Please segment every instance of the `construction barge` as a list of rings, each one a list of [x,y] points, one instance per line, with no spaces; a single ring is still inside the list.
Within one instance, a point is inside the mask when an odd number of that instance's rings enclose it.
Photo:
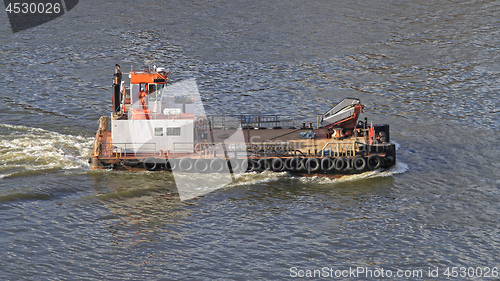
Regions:
[[[365,172],[371,170],[386,169],[396,164],[396,146],[390,141],[389,124],[375,125],[369,124],[366,117],[363,121],[358,121],[360,113],[364,112],[364,107],[357,98],[345,98],[324,114],[316,118],[316,122],[297,122],[294,117],[274,115],[205,116],[201,103],[194,96],[178,95],[167,90],[168,73],[164,69],[155,66],[138,72],[130,71],[128,86],[123,79],[123,75],[118,64],[113,78],[112,111],[110,116],[104,116],[100,118],[89,163],[92,169],[107,169],[190,172],[199,173],[226,173],[261,172],[266,170],[299,174],[339,175]]]

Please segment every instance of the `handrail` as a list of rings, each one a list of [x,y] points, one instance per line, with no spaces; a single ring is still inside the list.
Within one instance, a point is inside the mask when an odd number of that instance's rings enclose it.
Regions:
[[[325,144],[321,150],[322,152],[323,150],[323,155],[326,155],[326,150],[329,149],[330,151],[330,156],[338,156],[336,157],[343,155],[349,156],[353,156],[355,155],[357,150],[359,150],[359,142],[354,141],[352,142],[329,142]],[[332,149],[328,147],[333,147],[333,155],[331,155]]]
[[[111,148],[111,153],[114,154],[121,156],[119,157],[135,156],[139,155],[152,154],[156,155],[162,152],[156,150],[156,143],[118,143],[112,142],[114,143],[102,143],[100,147],[106,147],[106,146]],[[104,152],[105,149],[101,150]]]
[[[220,128],[224,129],[229,128],[262,128],[269,127],[273,128],[294,127],[298,125],[298,122],[296,121],[294,116],[277,115],[267,114],[241,114],[237,115],[214,115],[208,116],[211,122],[213,128]]]
[[[298,155],[296,154],[306,155],[301,151],[300,142],[262,142],[258,143],[236,142],[175,142],[173,145],[173,149],[169,151],[169,155],[174,158],[178,155],[184,155],[193,152],[197,155],[205,158],[206,157],[214,158],[219,156],[224,157],[247,157],[252,154],[270,157],[284,155]],[[190,147],[192,150],[188,152],[189,149],[178,149],[178,146],[186,147]]]
[[[247,157],[247,148],[245,142],[221,142],[217,143],[205,142],[175,142],[173,144],[173,148],[170,152],[170,155],[175,158],[176,154],[184,154],[188,152],[190,153],[194,152],[203,157],[217,157],[217,155],[226,155],[235,157],[242,156]],[[188,147],[190,148],[176,149],[179,145],[183,147]]]

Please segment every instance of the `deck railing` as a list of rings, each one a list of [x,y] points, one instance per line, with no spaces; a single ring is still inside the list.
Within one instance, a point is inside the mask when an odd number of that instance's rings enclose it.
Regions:
[[[247,115],[217,115],[207,116],[213,129],[219,129],[242,128],[259,128],[257,129],[266,128],[294,128],[300,125],[299,124],[294,117],[290,116],[270,115],[254,115],[251,114]]]
[[[360,150],[360,146],[365,145],[359,142],[328,142],[322,147],[302,147],[302,142],[272,142],[250,143],[241,142],[221,143],[209,143],[177,142],[173,144],[173,149],[168,152],[169,157],[175,158],[193,154],[203,158],[244,158],[253,156],[266,157],[314,156],[321,157],[327,156],[336,157],[346,156],[349,157],[355,156]],[[136,158],[156,156],[163,157],[167,151],[158,151],[156,148],[156,143],[146,143],[142,144],[132,143],[101,143],[101,156],[106,158],[119,157],[136,157]]]
[[[141,144],[135,143],[101,143],[101,149],[103,157],[111,157],[112,154],[119,157],[123,157],[134,156],[138,157],[142,155],[157,155],[162,152],[156,150],[156,143],[145,143]]]
[[[342,142],[329,142],[324,145],[322,149],[320,150],[322,155],[320,156],[330,156],[334,157],[345,156],[354,156],[359,151],[359,147],[360,143],[358,142],[348,142],[350,143]]]

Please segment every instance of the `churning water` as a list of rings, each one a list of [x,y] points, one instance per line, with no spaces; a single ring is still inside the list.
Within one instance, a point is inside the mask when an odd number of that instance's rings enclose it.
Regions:
[[[498,229],[500,206],[500,98],[499,94],[500,76],[500,5],[497,0],[467,1],[284,1],[164,1],[148,0],[111,2],[86,0],[60,18],[30,30],[11,34],[6,15],[0,15],[0,244],[0,280],[136,280],[285,279],[308,270],[363,268],[370,270],[421,270],[426,280],[430,270],[440,269],[436,280],[448,279],[444,270],[453,267],[481,267],[485,271],[500,267],[500,234]],[[388,171],[367,173],[341,179],[291,176],[285,173],[244,174],[227,187],[186,202],[180,202],[171,173],[91,171],[87,162],[99,117],[109,113],[111,95],[110,88],[115,62],[125,70],[138,68],[151,59],[171,70],[172,82],[195,78],[208,114],[249,112],[294,115],[311,120],[345,97],[358,97],[366,107],[365,115],[375,123],[390,123],[392,139],[400,145],[397,165]],[[373,279],[362,274],[351,279]]]

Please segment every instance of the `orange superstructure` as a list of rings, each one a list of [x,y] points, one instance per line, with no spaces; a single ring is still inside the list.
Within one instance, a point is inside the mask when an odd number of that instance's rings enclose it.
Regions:
[[[131,72],[129,73],[130,77],[130,83],[133,84],[147,84],[151,83],[160,84],[166,84],[167,78],[167,74],[165,73],[161,73],[153,72],[155,73],[141,72]]]

